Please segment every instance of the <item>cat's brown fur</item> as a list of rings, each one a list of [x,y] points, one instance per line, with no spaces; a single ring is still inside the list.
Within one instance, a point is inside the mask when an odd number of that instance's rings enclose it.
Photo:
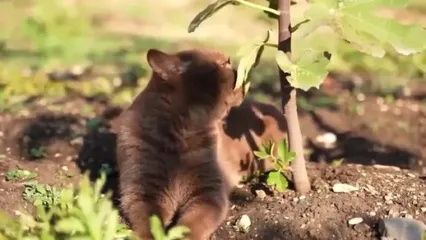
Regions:
[[[229,187],[223,175],[218,159],[218,142],[217,131],[218,123],[230,107],[237,105],[242,101],[243,96],[241,87],[233,92],[236,75],[229,63],[229,58],[219,53],[206,50],[193,50],[180,52],[176,54],[168,54],[155,50],[150,50],[147,57],[153,73],[148,85],[129,107],[121,114],[117,142],[117,154],[122,210],[135,233],[143,239],[153,239],[149,229],[149,217],[153,214],[159,215],[165,226],[173,223],[182,224],[190,228],[189,238],[195,240],[207,239],[225,219],[227,213]]]

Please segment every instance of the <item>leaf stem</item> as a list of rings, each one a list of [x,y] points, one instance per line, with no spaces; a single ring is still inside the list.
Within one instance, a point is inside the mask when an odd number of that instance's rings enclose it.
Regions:
[[[234,0],[234,1],[247,6],[258,9],[269,12],[269,13],[276,14],[274,15],[278,16],[280,15],[280,11],[267,7],[253,3],[249,2],[245,0]]]
[[[276,48],[278,48],[278,44],[270,43],[264,43],[264,46]]]

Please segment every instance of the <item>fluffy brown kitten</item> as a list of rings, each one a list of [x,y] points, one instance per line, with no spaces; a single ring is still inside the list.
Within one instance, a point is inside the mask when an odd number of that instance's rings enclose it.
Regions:
[[[218,142],[217,131],[218,121],[225,116],[230,107],[240,104],[243,97],[242,88],[234,90],[236,75],[230,64],[229,57],[214,51],[196,49],[169,54],[156,50],[148,50],[147,59],[153,73],[147,86],[127,109],[121,114],[117,140],[117,157],[119,169],[119,184],[121,196],[121,207],[133,230],[141,239],[153,239],[149,229],[149,217],[154,214],[158,215],[166,226],[173,224],[182,224],[190,228],[189,239],[198,240],[207,239],[225,219],[228,208],[228,188],[218,161]]]
[[[286,120],[284,116],[274,105],[246,99],[241,105],[232,108],[227,116],[221,121],[219,129],[220,146],[219,151],[220,156],[219,160],[229,185],[233,187],[238,184],[243,177],[252,177],[256,171],[263,172],[268,171],[273,169],[273,164],[269,159],[259,160],[254,156],[253,151],[258,150],[261,144],[265,143],[270,140],[277,143],[282,139],[287,137],[287,130]]]

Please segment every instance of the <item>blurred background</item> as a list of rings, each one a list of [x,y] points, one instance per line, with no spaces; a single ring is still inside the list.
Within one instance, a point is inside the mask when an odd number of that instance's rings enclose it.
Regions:
[[[235,66],[238,62],[237,51],[243,45],[264,34],[266,29],[276,29],[276,22],[262,12],[243,6],[226,8],[205,22],[193,33],[189,34],[187,28],[192,18],[210,2],[206,0],[90,0],[0,0],[0,128],[3,138],[0,142],[0,150],[7,156],[34,159],[78,159],[76,147],[82,144],[81,136],[94,129],[100,129],[103,121],[111,119],[130,103],[136,94],[144,88],[150,73],[146,60],[147,49],[154,48],[169,51],[198,47],[215,48],[232,56]],[[341,54],[333,66],[334,70],[327,78],[321,88],[299,93],[298,102],[302,132],[305,137],[307,159],[314,162],[328,163],[343,160],[344,163],[383,164],[415,169],[425,174],[423,161],[426,157],[426,77],[426,53],[410,56],[399,56],[390,50],[382,60],[366,55],[342,45],[340,49]],[[273,50],[267,50],[260,64],[252,73],[252,86],[248,97],[280,106],[277,73]],[[426,3],[419,3],[415,10],[400,17],[409,19],[412,15],[421,16],[426,13]],[[294,10],[293,15],[301,14]],[[256,0],[261,5],[264,1]]]

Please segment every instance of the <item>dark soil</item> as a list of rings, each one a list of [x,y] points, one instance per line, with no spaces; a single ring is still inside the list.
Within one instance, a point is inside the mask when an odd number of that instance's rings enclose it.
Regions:
[[[300,196],[291,189],[282,194],[271,191],[264,185],[256,183],[250,183],[236,190],[232,197],[233,205],[227,220],[214,235],[214,239],[374,239],[378,237],[377,228],[378,219],[390,216],[404,216],[426,221],[426,170],[425,166],[426,152],[426,106],[421,97],[399,99],[390,103],[385,103],[376,96],[368,96],[362,101],[357,101],[354,95],[333,81],[321,90],[307,94],[308,99],[324,93],[337,97],[338,106],[333,108],[329,107],[317,108],[312,111],[305,111],[299,108],[302,131],[306,138],[305,145],[308,150],[307,157],[310,161],[308,167],[309,176],[314,189],[306,196]],[[109,121],[119,113],[117,109],[110,107],[106,100],[86,99],[79,97],[71,97],[51,103],[45,99],[35,99],[17,113],[0,113],[0,173],[3,175],[14,167],[37,172],[36,180],[41,183],[63,186],[73,183],[77,183],[84,171],[91,170],[91,176],[93,180],[102,168],[115,168],[114,157],[114,147],[115,135],[108,131]],[[7,182],[2,175],[0,182],[0,208],[13,217],[24,211],[29,212],[33,211],[33,205],[22,198],[23,183],[14,181]],[[316,137],[326,132],[333,132],[337,137],[337,143],[331,148],[326,148],[316,141]],[[247,233],[240,232],[234,229],[235,223],[243,214],[247,214],[251,220],[251,225]],[[359,190],[348,193],[335,193],[330,188],[336,183],[345,183],[359,187]],[[107,188],[114,191],[116,187],[116,174],[114,170],[109,176]],[[94,117],[105,119],[94,128],[88,129],[87,120]],[[40,158],[34,157],[30,150],[45,147],[45,156]],[[348,225],[348,220],[355,217],[363,217],[363,222],[354,226]],[[255,190],[263,189],[268,195],[263,199],[257,198]],[[340,158],[344,159],[343,164],[333,168],[329,163]],[[91,111],[82,111],[89,106]],[[379,165],[395,166],[384,168]],[[355,110],[353,106],[361,106]]]

